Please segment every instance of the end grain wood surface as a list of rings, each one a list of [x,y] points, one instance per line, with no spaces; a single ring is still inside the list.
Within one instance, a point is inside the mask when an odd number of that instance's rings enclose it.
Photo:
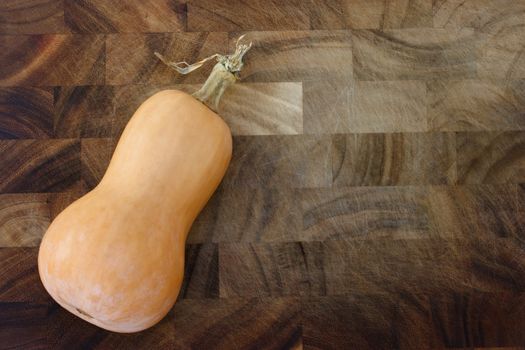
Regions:
[[[124,0],[3,0],[0,7],[0,348],[12,349],[336,349],[517,348],[525,346],[525,37],[525,0],[250,0]],[[121,131],[140,102],[160,89],[175,88],[192,91],[204,81],[211,67],[182,77],[159,62],[152,54],[156,50],[173,59],[194,61],[216,52],[227,53],[242,32],[253,42],[240,83],[225,94],[220,112],[234,133],[234,157],[225,179],[193,227],[186,251],[186,275],[178,301],[166,318],[156,326],[139,334],[124,335],[103,331],[69,314],[50,299],[39,281],[36,264],[38,244],[49,223],[63,208],[97,184],[104,172]]]

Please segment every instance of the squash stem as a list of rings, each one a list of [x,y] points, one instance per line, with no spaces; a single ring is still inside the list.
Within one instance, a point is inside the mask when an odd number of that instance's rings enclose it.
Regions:
[[[176,70],[182,74],[187,74],[199,68],[205,63],[214,58],[218,61],[213,68],[211,73],[201,88],[192,95],[205,104],[213,110],[217,111],[220,100],[224,92],[232,84],[239,80],[239,73],[244,65],[243,60],[244,55],[248,52],[253,43],[245,44],[240,43],[244,35],[237,39],[235,52],[230,55],[225,55],[215,54],[193,64],[189,64],[185,61],[181,62],[169,62],[163,56],[157,52],[154,53],[162,62]]]

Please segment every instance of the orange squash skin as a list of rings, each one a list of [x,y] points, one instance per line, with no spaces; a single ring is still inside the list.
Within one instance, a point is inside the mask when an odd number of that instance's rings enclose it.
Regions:
[[[53,221],[43,238],[39,251],[38,266],[41,279],[47,291],[60,305],[79,317],[107,330],[126,333],[140,331],[152,326],[164,317],[175,303],[183,279],[184,265],[184,247],[187,234],[194,220],[222,180],[231,158],[232,140],[229,128],[219,116],[193,97],[177,90],[165,90],[154,95],[145,101],[134,114],[123,132],[104,177],[96,188],[70,205]]]

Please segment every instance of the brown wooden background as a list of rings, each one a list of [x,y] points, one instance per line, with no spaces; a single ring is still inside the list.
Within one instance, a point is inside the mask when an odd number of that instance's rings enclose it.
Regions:
[[[258,0],[248,1],[190,0],[1,0],[0,13],[0,348],[199,349],[339,349],[516,347],[525,345],[525,194],[525,117],[525,0]],[[99,182],[121,130],[140,102],[156,91],[170,86],[190,91],[204,81],[210,67],[183,78],[158,62],[152,52],[156,50],[171,58],[191,62],[211,54],[228,52],[237,36],[245,31],[254,44],[243,73],[244,80],[224,96],[221,112],[234,132],[234,159],[222,185],[196,223],[189,237],[185,283],[175,308],[158,326],[135,335],[121,335],[103,331],[68,314],[53,302],[40,284],[36,266],[37,248],[45,228],[63,207]]]

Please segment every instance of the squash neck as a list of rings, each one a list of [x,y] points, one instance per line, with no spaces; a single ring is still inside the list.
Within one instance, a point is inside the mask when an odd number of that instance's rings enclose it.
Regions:
[[[157,224],[168,223],[170,227],[175,227],[171,232],[177,236],[177,241],[184,245],[190,230],[191,226],[197,215],[194,210],[187,210],[191,205],[183,201],[174,204],[170,199],[177,197],[173,195],[162,196],[152,195],[152,193],[159,193],[159,188],[139,191],[135,195],[121,189],[126,188],[133,187],[134,184],[127,184],[123,186],[122,182],[114,183],[103,179],[90,193],[100,196],[106,196],[109,201],[117,199],[114,205],[122,205],[132,207],[143,215],[150,217],[150,213],[147,208],[159,208],[155,211]],[[147,188],[147,186],[143,186],[140,188]]]

